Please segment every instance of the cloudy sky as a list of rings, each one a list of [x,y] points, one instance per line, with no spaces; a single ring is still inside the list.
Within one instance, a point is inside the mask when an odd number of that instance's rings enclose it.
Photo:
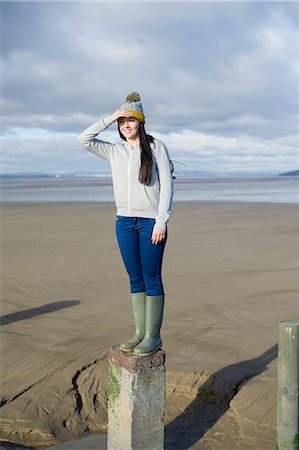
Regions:
[[[3,148],[0,172],[29,171],[58,172],[89,171],[109,171],[108,163],[88,153],[77,141],[76,137],[84,128],[118,109],[130,91],[140,91],[146,116],[147,131],[165,142],[173,159],[186,165],[176,165],[178,172],[195,170],[223,173],[244,172],[255,173],[259,172],[276,173],[298,169],[298,2],[236,2],[42,2],[9,2],[1,1],[2,77],[2,100]],[[115,124],[102,135],[105,140],[119,141]]]

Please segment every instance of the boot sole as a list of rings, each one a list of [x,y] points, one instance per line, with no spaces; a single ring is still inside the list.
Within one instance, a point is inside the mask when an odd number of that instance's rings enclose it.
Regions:
[[[133,355],[136,356],[148,356],[153,354],[162,349],[162,346],[157,347],[155,350],[154,350],[150,352],[146,353],[134,353],[133,351]]]
[[[121,351],[125,353],[129,353],[133,351],[134,349],[135,348],[129,349],[124,349],[120,347],[119,347]]]

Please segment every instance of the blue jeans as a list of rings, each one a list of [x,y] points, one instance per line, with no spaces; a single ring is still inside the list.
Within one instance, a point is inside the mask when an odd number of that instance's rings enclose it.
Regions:
[[[149,296],[153,296],[164,295],[164,292],[161,274],[163,255],[167,237],[167,230],[166,233],[166,238],[158,244],[152,244],[151,238],[155,220],[150,218],[129,217],[123,216],[116,216],[116,234],[120,250],[130,281],[131,293],[144,292]]]

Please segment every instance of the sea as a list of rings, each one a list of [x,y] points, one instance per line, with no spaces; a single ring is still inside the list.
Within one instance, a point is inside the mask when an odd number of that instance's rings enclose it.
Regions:
[[[299,204],[299,176],[293,176],[223,177],[187,176],[178,176],[174,181],[174,201],[193,201],[254,202]],[[0,192],[0,199],[1,203],[14,202],[113,202],[113,194],[112,179],[110,174],[83,175],[67,174],[53,174],[49,175],[36,175],[0,176],[1,187]]]

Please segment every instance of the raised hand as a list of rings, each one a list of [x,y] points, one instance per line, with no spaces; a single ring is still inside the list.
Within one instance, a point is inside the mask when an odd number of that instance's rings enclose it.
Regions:
[[[132,115],[131,113],[127,111],[122,109],[119,109],[115,111],[112,116],[113,121],[115,121],[119,119],[121,117],[128,117],[126,118],[132,117]]]

